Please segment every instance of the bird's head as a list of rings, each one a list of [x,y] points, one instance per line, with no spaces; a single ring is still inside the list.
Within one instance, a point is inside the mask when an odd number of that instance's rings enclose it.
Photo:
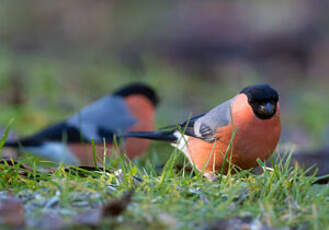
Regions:
[[[157,94],[154,89],[147,85],[142,83],[134,83],[129,85],[128,85],[116,91],[113,95],[119,96],[125,98],[136,95],[140,95],[143,96],[150,101],[153,105],[155,107],[157,106],[159,102],[159,98]]]
[[[276,90],[271,87],[267,84],[256,84],[258,85],[253,85],[245,87],[240,93],[244,94],[247,96],[249,105],[251,106],[255,115],[259,118],[265,120],[263,119],[268,119],[272,118],[275,114],[277,110],[277,106],[279,99],[279,95]]]

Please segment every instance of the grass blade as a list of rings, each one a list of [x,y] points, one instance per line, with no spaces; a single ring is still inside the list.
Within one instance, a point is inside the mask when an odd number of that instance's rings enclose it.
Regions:
[[[91,140],[92,150],[94,165],[94,167],[98,169],[97,158],[96,153],[97,155],[96,150],[96,148],[94,139],[92,138]]]
[[[8,136],[8,134],[12,125],[13,124],[15,119],[13,117],[9,122],[6,128],[5,129],[3,136],[1,137],[0,144],[0,158],[2,158],[2,152],[1,150],[5,143]]]

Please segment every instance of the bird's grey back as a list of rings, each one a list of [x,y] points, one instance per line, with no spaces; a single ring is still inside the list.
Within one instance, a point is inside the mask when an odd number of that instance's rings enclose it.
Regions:
[[[228,125],[231,119],[230,110],[235,97],[232,98],[217,106],[212,109],[207,113],[196,121],[194,127],[196,133],[200,133],[200,129],[202,126],[206,126],[210,128],[213,132],[215,132],[217,128],[222,127]]]
[[[72,116],[67,120],[68,124],[80,129],[83,136],[88,139],[94,138],[96,142],[96,140],[101,137],[98,136],[98,129],[100,128],[111,131],[124,131],[128,128],[135,124],[136,120],[130,113],[128,108],[123,98],[116,96],[111,96],[109,95],[87,106],[82,109],[77,113]]]

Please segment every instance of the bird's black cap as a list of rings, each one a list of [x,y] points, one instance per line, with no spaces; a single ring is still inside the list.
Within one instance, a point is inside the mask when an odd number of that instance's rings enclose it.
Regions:
[[[148,98],[152,103],[155,106],[157,106],[159,102],[159,98],[157,94],[154,89],[147,85],[142,83],[132,83],[134,84],[130,84],[123,87],[114,92],[113,95],[116,95],[122,97],[127,97],[127,96],[139,94],[144,96]]]
[[[272,101],[277,102],[279,99],[279,95],[276,90],[271,87],[267,84],[257,84],[255,85],[248,86],[244,88],[243,88],[241,92],[239,93],[243,93],[247,95],[249,103],[250,102],[255,102],[268,101]]]

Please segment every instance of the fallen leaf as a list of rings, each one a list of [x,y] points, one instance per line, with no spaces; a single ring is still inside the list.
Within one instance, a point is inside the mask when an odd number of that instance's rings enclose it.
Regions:
[[[103,207],[103,211],[104,211],[103,215],[106,216],[117,216],[121,214],[127,207],[128,205],[131,201],[132,195],[134,194],[134,190],[129,190],[131,191],[126,192],[120,199],[114,200],[109,203]]]
[[[13,196],[7,196],[9,197],[1,198],[0,201],[0,224],[9,225],[7,226],[14,227],[20,227],[25,225],[25,216],[24,207],[22,203],[17,197]]]
[[[134,190],[131,190],[125,193],[124,193],[120,199],[116,199],[111,201],[107,204],[96,209],[89,210],[77,215],[73,222],[74,225],[81,225],[86,226],[95,227],[99,226],[106,217],[113,217],[118,216],[124,212],[131,201],[132,195],[134,194]]]

